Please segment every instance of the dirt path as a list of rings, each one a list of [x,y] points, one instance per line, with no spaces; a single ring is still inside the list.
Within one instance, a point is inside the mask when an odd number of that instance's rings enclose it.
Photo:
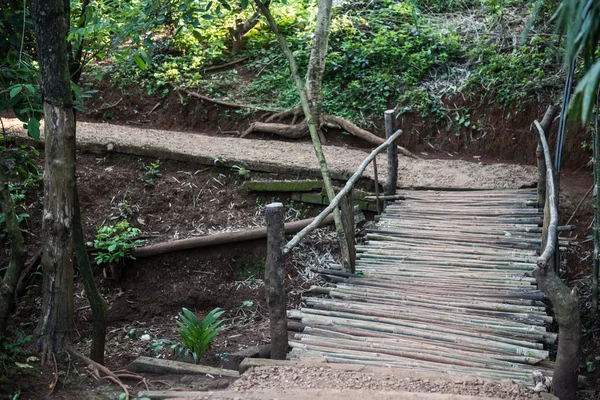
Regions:
[[[114,146],[114,151],[129,154],[196,162],[213,166],[215,156],[224,159],[226,166],[238,165],[254,171],[288,173],[318,177],[320,173],[311,143],[288,142],[269,140],[243,139],[227,136],[207,136],[198,134],[147,129],[107,124],[79,122],[77,126],[78,146],[95,151],[104,151],[111,142]],[[494,187],[515,188],[532,185],[535,181],[535,169],[531,166],[476,163],[459,160],[415,160],[400,156],[399,164],[399,186],[456,187]],[[362,150],[331,146],[325,146],[324,151],[333,177],[337,179],[347,179],[355,170],[368,153]],[[27,137],[19,121],[15,119],[4,119],[4,123],[10,135]],[[382,155],[377,158],[379,169],[379,179],[383,182],[386,176],[386,156]],[[365,176],[372,179],[373,173],[372,166],[368,166]]]

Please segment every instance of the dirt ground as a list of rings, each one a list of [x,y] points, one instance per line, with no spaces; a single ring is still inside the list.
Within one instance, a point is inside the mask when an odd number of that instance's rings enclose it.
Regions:
[[[190,133],[138,128],[117,125],[90,123],[79,123],[77,127],[77,140],[82,145],[97,145],[104,149],[110,142],[115,145],[115,151],[126,152],[132,148],[152,149],[174,155],[199,158],[212,161],[215,157],[254,171],[272,172],[276,170],[301,173],[303,171],[312,172],[313,176],[320,176],[312,143],[302,142],[271,140],[241,139],[228,135],[210,136]],[[463,158],[459,156],[448,159],[413,159],[401,156],[399,160],[399,186],[516,188],[535,185],[535,169],[530,166],[485,162],[481,161],[479,156]],[[363,149],[324,145],[324,153],[334,177],[349,177],[358,167],[367,154]],[[17,119],[5,119],[5,124],[10,134],[26,135]],[[377,157],[379,180],[383,183],[387,177],[385,153]],[[374,172],[371,164],[363,175],[373,178]]]
[[[446,377],[439,375],[424,375],[414,372],[398,372],[391,369],[380,368],[376,371],[359,371],[338,370],[330,368],[302,367],[261,367],[250,370],[230,386],[227,390],[240,392],[259,389],[292,390],[296,389],[345,390],[354,390],[450,394],[520,400],[531,399],[539,399],[538,395],[509,382],[499,383],[475,379],[467,379],[460,377]]]
[[[268,343],[269,339],[262,277],[264,272],[265,242],[258,240],[137,260],[129,260],[122,266],[120,277],[115,277],[111,268],[95,266],[99,287],[109,306],[105,365],[114,370],[123,368],[140,355],[154,355],[147,344],[157,339],[174,339],[178,337],[176,319],[183,306],[190,309],[201,318],[216,307],[223,308],[226,327],[215,340],[211,349],[202,360],[203,364],[218,365],[222,356],[250,346]],[[86,240],[93,241],[98,226],[113,224],[125,218],[151,243],[262,226],[265,205],[274,200],[284,201],[287,221],[311,217],[320,211],[319,207],[295,203],[278,193],[268,196],[249,193],[241,188],[244,178],[226,168],[162,160],[158,168],[161,176],[156,178],[153,186],[147,185],[148,176],[143,168],[156,160],[115,154],[104,157],[78,152],[78,182]],[[289,307],[298,306],[301,292],[311,285],[313,275],[307,268],[329,261],[336,250],[327,227],[316,231],[286,262],[289,292]],[[17,330],[32,335],[41,303],[39,266],[35,264],[26,281],[26,289],[13,320],[12,334]],[[92,317],[81,282],[76,278],[75,291],[75,346],[84,353],[88,353]],[[38,200],[40,188],[29,188],[27,195],[28,212],[26,242],[30,255],[40,250],[41,204]],[[30,380],[24,375],[18,386],[22,391],[22,398],[40,399],[54,373],[50,367],[48,378]],[[0,239],[0,268],[8,262],[8,242]],[[207,381],[203,386],[191,380],[179,384],[191,388],[211,388],[214,382]],[[63,374],[67,373],[70,362],[59,358],[58,365]],[[161,377],[158,387],[173,387],[174,381]],[[65,378],[75,392],[80,384],[72,376]],[[141,339],[147,333],[151,340]],[[43,154],[38,161],[43,167]],[[163,351],[163,356],[170,357],[169,352]]]

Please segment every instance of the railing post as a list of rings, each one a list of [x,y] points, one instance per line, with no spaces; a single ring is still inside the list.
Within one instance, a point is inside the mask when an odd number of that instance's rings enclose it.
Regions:
[[[265,214],[267,229],[267,253],[264,278],[270,325],[271,345],[271,358],[280,360],[285,359],[288,349],[288,341],[286,307],[286,295],[284,285],[285,274],[283,249],[284,241],[284,213],[283,204],[278,202],[267,205]]]
[[[376,205],[377,215],[380,215],[382,211],[381,208],[381,204],[379,196],[380,196],[379,192],[379,188],[378,169],[377,167],[376,156],[373,160],[373,165],[375,189]]]
[[[546,188],[547,184],[546,179],[546,168],[544,154],[542,145],[540,140],[538,137],[538,144],[536,150],[537,164],[538,170],[537,193],[537,201],[538,209],[545,209],[546,199]]]
[[[353,192],[351,188],[345,197],[340,200],[340,205],[343,227],[348,250],[349,259],[343,261],[348,263],[348,272],[353,273],[355,272],[356,257],[355,242],[354,208],[353,205]]]
[[[398,181],[398,152],[396,143],[394,141],[387,149],[388,176],[384,188],[384,195],[395,195]],[[386,137],[388,139],[395,133],[394,110],[387,110],[384,114]]]

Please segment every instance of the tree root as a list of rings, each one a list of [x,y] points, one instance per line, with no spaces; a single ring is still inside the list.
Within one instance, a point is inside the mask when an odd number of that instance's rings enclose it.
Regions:
[[[327,126],[332,127],[336,126],[346,131],[356,137],[358,137],[368,142],[378,146],[384,143],[387,139],[375,135],[372,133],[359,127],[346,118],[330,115],[323,115],[322,120]],[[398,145],[399,152],[404,156],[416,159],[419,158],[403,147]]]
[[[266,122],[264,123],[270,123],[276,121],[280,121],[285,118],[292,117],[293,117],[293,119],[291,125],[295,125],[295,123],[299,115],[300,115],[304,112],[300,106],[298,107],[287,111],[276,113],[272,115],[264,121]]]
[[[267,118],[265,122],[254,122],[248,128],[240,137],[243,138],[254,132],[260,132],[276,134],[282,136],[293,139],[297,139],[302,138],[308,135],[308,125],[305,120],[295,125],[296,118],[302,113],[302,108],[296,108],[291,110],[274,114]],[[337,129],[341,129],[374,145],[379,146],[387,140],[375,135],[368,131],[359,127],[346,118],[325,114],[321,117],[322,127]],[[402,146],[398,146],[398,150],[403,155],[415,159],[419,158]],[[292,116],[293,120],[291,125],[280,123],[274,123],[273,121],[289,117]]]
[[[149,388],[147,380],[143,377],[125,370],[121,370],[113,372],[104,366],[92,360],[78,351],[71,345],[67,347],[67,352],[87,365],[91,371],[93,376],[99,379],[100,378],[107,379],[120,386],[123,391],[126,395],[125,399],[129,400],[129,392],[125,384],[124,385],[120,378],[126,378],[139,380],[138,385],[143,383],[147,391]],[[104,376],[100,376],[102,372]]]
[[[271,133],[293,139],[298,139],[308,135],[308,125],[306,121],[300,123],[295,125],[290,125],[278,123],[273,123],[253,122],[248,128],[240,137],[243,138],[253,132],[260,132]]]
[[[193,91],[188,90],[171,84],[172,87],[178,92],[183,92],[192,96],[200,100],[228,107],[235,108],[244,108],[252,110],[267,111],[263,109],[258,107],[236,103],[227,102],[210,98]]]

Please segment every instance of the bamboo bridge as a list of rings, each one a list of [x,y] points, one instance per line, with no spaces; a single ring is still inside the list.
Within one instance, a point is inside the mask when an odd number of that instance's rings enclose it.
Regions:
[[[283,207],[280,202],[267,205],[266,214],[268,237],[265,277],[271,332],[271,357],[275,359],[319,357],[327,362],[389,367],[502,381],[507,380],[534,387],[539,377],[553,376],[554,363],[550,359],[550,351],[557,341],[557,335],[550,330],[554,318],[549,314],[547,297],[553,298],[554,293],[544,293],[536,286],[546,284],[548,271],[555,271],[554,254],[566,244],[557,239],[558,214],[556,208],[552,164],[544,132],[552,121],[550,108],[542,123],[534,122],[538,135],[538,189],[397,190],[397,158],[395,142],[401,131],[393,132],[393,110],[385,113],[387,140],[370,154],[322,213],[285,245],[283,230]],[[338,230],[341,246],[341,263],[317,271],[328,283],[305,292],[302,308],[286,311],[283,257],[339,206],[344,232]],[[355,243],[351,197],[353,186],[366,168],[384,148],[388,148],[388,180],[380,198],[376,183],[376,201],[387,200],[385,209],[374,226],[368,229],[364,243]]]
[[[541,242],[543,211],[538,210],[535,189],[454,192],[446,191],[405,191],[397,193],[405,199],[390,203],[376,225],[367,231],[365,244],[357,246],[356,274],[345,273],[338,264],[321,272],[334,286],[316,288],[304,298],[305,308],[288,311],[288,317],[301,323],[289,325],[303,332],[292,332],[290,357],[324,357],[328,362],[373,365],[460,375],[497,380],[508,379],[531,386],[533,371],[541,371],[550,377],[552,368],[547,347],[555,343],[557,336],[548,330],[553,318],[547,314],[543,294],[537,287],[531,273],[535,267]]]

